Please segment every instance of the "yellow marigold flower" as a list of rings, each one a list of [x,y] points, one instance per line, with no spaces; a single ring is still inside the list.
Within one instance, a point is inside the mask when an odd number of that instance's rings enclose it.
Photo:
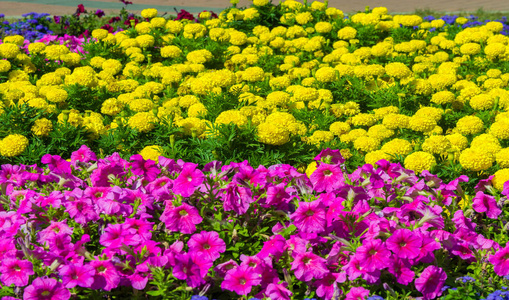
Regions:
[[[376,150],[365,154],[365,162],[374,166],[375,166],[378,161],[383,160],[391,161],[392,157],[384,151],[382,150]]]
[[[92,37],[98,40],[102,40],[106,38],[107,37],[109,32],[105,29],[94,29],[92,32]]]
[[[509,168],[503,168],[505,169],[501,169],[496,172],[495,172],[492,182],[494,186],[497,190],[502,191],[506,182],[509,181]]]
[[[426,170],[430,171],[436,163],[435,157],[431,154],[426,152],[419,151],[410,154],[405,158],[404,163],[405,168],[413,171],[417,174],[419,174],[423,171]]]
[[[332,141],[334,137],[333,133],[329,131],[317,130],[309,137],[307,138],[307,142],[308,144],[312,144],[318,146],[322,143],[324,142],[328,142]]]
[[[455,96],[452,92],[448,91],[441,91],[432,95],[431,102],[441,105],[445,105],[451,103],[455,100]]]
[[[397,138],[391,140],[387,142],[382,146],[381,150],[389,154],[394,155],[406,155],[411,152],[413,148],[410,142],[406,140]]]
[[[485,46],[484,51],[484,52],[488,57],[493,59],[503,55],[506,51],[506,45],[505,45],[501,43],[493,43]]]
[[[145,147],[138,153],[146,160],[152,160],[158,163],[159,156],[161,156],[164,151],[162,147],[157,145],[150,145]]]
[[[458,120],[456,126],[456,130],[463,135],[475,134],[479,133],[483,130],[484,126],[484,124],[482,120],[478,117],[474,116],[465,116]]]
[[[474,55],[479,54],[481,50],[481,46],[477,43],[466,43],[461,46],[460,49],[461,54],[466,55]]]
[[[444,113],[443,109],[438,108],[434,107],[421,107],[414,115],[414,116],[423,117],[427,117],[434,120],[435,122],[439,122],[442,117],[442,116]]]
[[[141,11],[141,15],[143,18],[150,19],[156,17],[158,12],[157,9],[153,8],[146,8],[148,9],[144,9]]]
[[[490,134],[496,137],[496,138],[504,140],[505,139],[509,139],[509,120],[505,119],[507,120],[502,119],[501,121],[497,121],[495,122],[490,126],[489,133]]]
[[[9,71],[11,68],[11,63],[7,60],[0,60],[0,73],[3,73]]]
[[[4,44],[0,44],[0,58],[2,58],[11,59],[16,58],[17,55],[20,54],[20,48],[18,45],[10,43],[2,43]]]
[[[468,22],[468,19],[464,17],[459,17],[455,20],[455,24],[456,22],[457,24],[462,25]]]
[[[412,73],[410,69],[405,64],[397,62],[392,62],[394,63],[390,63],[385,66],[385,70],[386,74],[395,78],[402,78],[410,76]]]
[[[456,151],[461,151],[467,148],[468,146],[468,140],[466,137],[459,133],[456,133],[448,135],[445,136],[449,141],[451,145],[451,148],[455,150]]]
[[[303,25],[308,23],[312,21],[313,21],[313,17],[311,13],[312,12],[304,12],[296,14],[295,19],[295,20],[298,24]]]
[[[316,31],[317,32],[322,34],[330,32],[333,28],[332,24],[331,24],[328,22],[317,22],[314,27]]]
[[[433,135],[427,138],[426,138],[422,144],[422,147],[423,151],[433,154],[442,154],[440,155],[446,154],[449,149],[451,148],[451,144],[449,140],[444,136],[440,135]]]
[[[22,154],[25,150],[29,143],[28,139],[24,136],[19,134],[13,134],[9,135],[0,141],[0,155],[7,157],[13,157]]]
[[[207,128],[206,121],[198,118],[192,117],[188,117],[188,118],[177,120],[175,123],[176,125],[184,130],[184,134],[186,135],[195,136],[199,136],[205,132],[206,128]]]
[[[135,112],[144,112],[152,110],[154,108],[154,104],[152,100],[148,99],[135,99],[128,103],[128,105],[130,110],[134,111]]]
[[[368,135],[381,141],[388,138],[393,136],[394,135],[394,131],[388,128],[382,124],[378,124],[373,126],[368,129]]]
[[[500,168],[508,168],[509,166],[509,148],[503,148],[495,155],[496,161]]]
[[[355,38],[357,34],[357,30],[355,28],[348,26],[345,27],[339,30],[337,35],[339,39],[348,40],[353,39]]]
[[[101,109],[101,113],[107,115],[114,116],[121,112],[124,106],[124,105],[121,101],[116,98],[110,98],[106,100],[102,103]]]
[[[270,0],[253,0],[253,5],[258,6],[264,6],[269,4]]]
[[[294,100],[298,102],[301,101],[305,102],[312,101],[318,99],[320,95],[318,91],[314,88],[306,87],[299,87],[293,91],[293,96]]]
[[[155,128],[155,125],[158,121],[157,117],[151,112],[139,112],[129,118],[128,122],[128,126],[139,131],[140,132],[146,132],[150,131]]]
[[[471,148],[482,149],[484,150],[493,156],[495,156],[497,152],[501,150],[501,146],[499,140],[494,136],[490,134],[481,134],[473,138],[471,144]]]
[[[42,119],[37,119],[31,129],[34,135],[39,136],[47,136],[52,129],[53,129],[53,125],[51,121],[45,118],[40,118]]]
[[[330,125],[329,130],[331,132],[335,135],[338,136],[340,136],[349,132],[350,130],[350,126],[348,123],[344,122],[335,122]]]
[[[423,132],[427,132],[433,130],[437,125],[436,121],[434,120],[430,117],[421,116],[417,116],[413,115],[415,116],[410,117],[408,124],[408,128],[415,131]]]
[[[242,79],[248,81],[248,82],[252,82],[263,81],[265,76],[265,73],[263,69],[259,67],[252,67],[245,69],[245,70],[242,74]]]
[[[188,116],[191,117],[203,117],[207,115],[208,111],[205,106],[201,103],[195,103],[188,108]]]
[[[459,161],[463,168],[473,171],[479,171],[486,170],[491,167],[494,161],[494,157],[486,151],[482,149],[467,148],[462,151],[459,158]]]
[[[60,88],[51,86],[48,86],[45,95],[47,100],[51,102],[57,103],[64,102],[66,101],[68,97],[68,93],[64,90]]]
[[[269,122],[265,122],[258,125],[257,130],[257,136],[260,142],[270,145],[282,145],[288,142],[290,139],[289,131],[285,128],[276,124]]]
[[[347,133],[340,136],[340,141],[344,143],[351,143],[355,142],[356,139],[362,136],[367,136],[367,131],[361,128],[357,128],[359,129],[354,129]]]
[[[219,114],[215,121],[216,124],[230,124],[232,123],[239,127],[245,126],[248,122],[248,121],[247,117],[243,115],[240,111],[236,110],[226,110],[228,111],[224,111]]]
[[[331,82],[337,79],[337,72],[334,68],[330,67],[325,67],[318,69],[315,73],[315,77],[318,81],[323,82]]]
[[[354,148],[360,151],[367,152],[369,152],[377,150],[380,146],[380,140],[373,137],[367,136],[361,136],[354,141]]]
[[[374,115],[372,114],[365,113],[361,113],[356,115],[351,118],[351,124],[355,126],[370,126],[374,125],[377,121]]]
[[[492,108],[495,102],[495,100],[491,95],[487,94],[482,94],[471,97],[469,104],[472,108],[476,110],[487,110]]]
[[[162,17],[155,17],[150,20],[151,25],[155,28],[161,28],[165,26],[166,24],[166,19],[165,19]]]

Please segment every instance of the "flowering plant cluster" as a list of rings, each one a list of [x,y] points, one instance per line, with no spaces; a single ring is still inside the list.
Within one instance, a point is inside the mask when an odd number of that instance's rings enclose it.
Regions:
[[[43,38],[41,37],[45,35],[54,33],[50,29],[50,25],[52,22],[52,20],[47,13],[40,13],[30,12],[32,13],[23,14],[21,19],[14,22],[9,22],[8,20],[4,20],[5,15],[0,13],[0,38],[3,38],[5,36],[15,35],[19,35],[23,36],[26,40],[33,41],[36,39]]]
[[[509,188],[508,181],[501,193],[493,188],[491,180],[479,181],[473,198],[464,194],[461,184],[469,179],[464,175],[448,183],[426,171],[418,175],[396,163],[380,160],[375,167],[367,163],[350,174],[344,170],[344,159],[338,150],[325,149],[315,159],[319,166],[309,177],[291,166],[282,164],[253,167],[246,161],[224,165],[216,160],[199,169],[196,164],[159,156],[157,162],[134,155],[126,161],[116,153],[103,158],[84,145],[67,160],[57,155],[45,154],[41,160],[43,168],[33,165],[2,165],[0,173],[1,200],[0,223],[0,295],[26,299],[102,298],[106,295],[122,297],[147,295],[163,299],[189,299],[191,295],[200,299],[230,299],[250,296],[259,299],[301,299],[313,297],[323,299],[364,299],[376,295],[394,299],[417,297],[428,299],[452,295],[467,282],[477,284],[476,297],[485,296],[507,284],[509,247],[505,226],[509,216],[506,205]]]
[[[118,32],[101,29],[92,30],[93,41],[84,43],[84,53],[73,53],[64,45],[47,45],[39,42],[28,45],[29,55],[22,52],[23,37],[7,36],[0,48],[0,74],[5,80],[0,86],[3,105],[0,117],[0,158],[2,162],[35,163],[47,152],[68,156],[83,143],[97,152],[111,153],[117,150],[124,159],[138,153],[146,159],[159,156],[177,157],[203,165],[212,160],[228,162],[248,159],[253,165],[287,163],[312,173],[314,166],[307,163],[324,147],[340,148],[348,171],[364,163],[374,164],[381,159],[400,163],[417,173],[428,170],[449,181],[464,174],[471,178],[468,188],[472,191],[476,181],[493,175],[493,186],[500,191],[509,176],[509,91],[508,37],[502,34],[505,24],[493,21],[474,27],[463,28],[468,18],[455,18],[454,22],[441,19],[426,21],[416,15],[390,15],[382,6],[345,17],[342,11],[317,1],[307,4],[289,0],[275,5],[266,0],[257,0],[248,8],[229,7],[216,18],[209,12],[201,12],[196,20],[183,13],[176,19],[163,18],[155,9],[143,10],[138,24],[133,19],[131,28]],[[79,7],[76,16],[82,18],[87,9]]]

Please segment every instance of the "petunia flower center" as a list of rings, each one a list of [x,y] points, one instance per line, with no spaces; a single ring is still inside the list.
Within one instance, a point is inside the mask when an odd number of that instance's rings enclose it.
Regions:
[[[242,278],[239,280],[239,282],[241,285],[245,285],[246,283],[246,279]]]
[[[374,255],[378,252],[374,249],[373,249],[369,251],[370,256],[371,255]]]
[[[20,267],[16,265],[15,267],[14,265],[14,269],[15,271],[19,271],[22,269]]]
[[[203,249],[207,250],[211,248],[209,244],[207,243],[206,242],[203,246]]]
[[[313,216],[314,215],[314,211],[310,210],[309,209],[306,213],[306,216]]]
[[[408,244],[405,242],[400,242],[399,245],[400,247],[404,247]]]
[[[50,291],[45,290],[45,291],[42,292],[41,295],[42,296],[46,297],[50,295]]]
[[[323,173],[325,176],[328,176],[332,174],[333,173],[329,170],[324,170]]]
[[[179,210],[179,215],[182,216],[187,216],[188,215],[187,211],[183,210],[181,210],[180,212]]]
[[[311,260],[310,258],[306,257],[302,259],[302,262],[305,264],[309,263]]]

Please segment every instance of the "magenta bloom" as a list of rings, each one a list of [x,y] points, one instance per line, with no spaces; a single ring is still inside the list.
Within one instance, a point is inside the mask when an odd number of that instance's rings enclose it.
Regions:
[[[29,280],[29,276],[34,274],[33,270],[33,266],[31,262],[26,260],[19,260],[15,258],[4,258],[1,263],[0,268],[0,279],[5,286],[9,286],[13,284],[19,287],[27,285]]]
[[[246,213],[254,199],[253,200],[251,189],[246,187],[237,185],[236,183],[230,182],[222,191],[221,197],[223,201],[224,211],[233,211],[240,215]]]
[[[295,275],[299,280],[304,281],[308,281],[314,278],[319,279],[329,272],[326,266],[326,260],[323,258],[311,252],[305,252],[303,253],[297,253],[294,260],[292,264],[291,270],[294,270]]]
[[[45,154],[41,159],[41,162],[48,165],[49,169],[53,172],[61,174],[71,174],[72,172],[70,167],[71,163],[63,159],[58,155]]]
[[[408,285],[411,281],[412,282],[415,276],[415,272],[414,272],[410,269],[411,265],[407,260],[400,259],[396,259],[391,263],[393,264],[389,265],[388,271],[396,277],[397,282],[404,285]]]
[[[313,185],[315,192],[321,192],[325,191],[330,192],[340,187],[344,181],[343,173],[338,165],[332,165],[321,163],[313,173],[310,177],[310,180]]]
[[[423,300],[434,299],[442,294],[442,288],[447,278],[446,274],[441,268],[431,265],[424,269],[420,277],[416,279],[414,283],[417,290],[423,294]]]
[[[165,223],[167,230],[173,231],[180,232],[184,234],[190,234],[197,230],[195,225],[201,223],[202,218],[199,214],[199,212],[196,208],[185,203],[177,207],[173,206],[170,201],[167,201],[167,205],[165,210],[161,216],[160,220]]]
[[[109,261],[93,260],[90,264],[94,267],[95,271],[94,280],[91,288],[96,290],[101,289],[108,291],[118,286],[120,282],[120,277],[114,265]]]
[[[326,221],[326,212],[325,207],[320,199],[310,202],[300,202],[298,208],[290,217],[291,220],[293,220],[293,224],[300,230],[304,232],[311,233],[320,233],[325,231]]]
[[[131,172],[135,175],[144,176],[146,180],[151,181],[155,180],[161,172],[153,160],[145,160],[139,153],[130,157],[131,163],[130,162],[131,168]]]
[[[89,287],[93,284],[94,280],[94,276],[96,272],[94,267],[90,265],[69,264],[64,266],[60,269],[59,274],[61,276],[63,285],[67,288],[72,288],[76,286]]]
[[[190,163],[186,163],[178,177],[175,179],[174,184],[173,192],[180,195],[184,197],[188,197],[192,195],[198,186],[202,184],[204,180],[204,175],[201,171],[196,169],[197,164]]]
[[[68,290],[64,288],[62,284],[55,279],[51,278],[44,278],[38,277],[33,281],[31,285],[25,288],[23,296],[23,300],[66,300],[70,298],[71,294]]]
[[[291,300],[290,296],[292,295],[292,292],[286,288],[286,284],[280,284],[270,283],[267,287],[264,294],[272,300]]]
[[[220,287],[224,290],[228,290],[233,291],[240,295],[246,295],[250,293],[253,286],[257,286],[261,283],[261,279],[260,274],[253,272],[251,267],[244,265],[230,270],[226,272],[225,278]]]
[[[366,289],[362,287],[352,287],[346,296],[345,300],[365,300],[369,295],[369,290]]]
[[[214,231],[211,232],[203,231],[201,233],[193,235],[188,242],[189,251],[204,258],[208,260],[213,261],[220,257],[220,253],[225,252],[226,248],[224,241],[220,238],[218,233]]]
[[[484,194],[484,192],[478,191],[472,200],[473,202],[472,206],[475,211],[481,213],[486,212],[487,217],[493,219],[497,219],[500,214],[501,214],[502,210],[498,206],[495,197],[488,195]]]
[[[496,254],[490,256],[489,258],[489,262],[493,264],[495,273],[500,276],[505,276],[509,275],[509,244],[504,248],[500,249]]]
[[[212,261],[207,260],[199,255],[195,254],[187,253],[177,254],[175,258],[175,265],[173,269],[173,276],[178,279],[182,280],[186,280],[187,285],[191,287],[197,287],[205,283],[204,279],[207,275],[208,271],[213,265]]]
[[[271,255],[275,256],[276,258],[280,257],[283,253],[286,247],[286,241],[284,237],[280,235],[274,235],[270,237],[268,241],[266,241],[257,256],[263,259]]]
[[[317,286],[316,292],[318,296],[327,299],[332,299],[335,291],[341,292],[337,285],[338,282],[341,283],[346,281],[346,273],[342,272],[343,273],[334,273],[330,272],[321,279],[315,282],[315,286]]]
[[[96,155],[90,148],[85,145],[82,145],[78,150],[73,152],[71,155],[71,163],[75,165],[77,161],[84,162],[96,161],[97,159]]]
[[[397,257],[404,259],[412,259],[417,257],[420,253],[420,248],[422,245],[422,240],[418,235],[407,229],[401,228],[403,229],[398,229],[387,239],[386,244],[387,248],[393,252]]]
[[[360,261],[360,265],[365,271],[370,272],[375,271],[376,269],[380,270],[386,268],[391,262],[391,252],[384,247],[383,242],[378,239],[373,239],[369,240],[364,240],[363,245],[357,249],[356,255]]]

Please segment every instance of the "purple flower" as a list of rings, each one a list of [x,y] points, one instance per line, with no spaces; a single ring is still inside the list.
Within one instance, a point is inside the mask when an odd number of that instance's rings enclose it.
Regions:
[[[321,161],[327,164],[337,165],[345,162],[345,160],[342,156],[340,152],[340,150],[331,150],[330,148],[326,148],[321,151],[314,159],[314,160],[319,161]]]
[[[397,257],[405,259],[411,259],[415,258],[419,255],[422,242],[420,237],[411,231],[407,229],[398,229],[387,239],[386,244],[387,248],[393,252]]]
[[[410,269],[411,265],[409,261],[404,259],[396,259],[391,263],[393,264],[389,265],[388,271],[396,277],[398,283],[405,285],[407,285],[411,282],[412,282],[415,276],[415,273]]]
[[[444,284],[447,277],[446,273],[441,268],[431,265],[424,269],[420,277],[416,279],[414,283],[417,290],[423,294],[423,300],[434,299],[442,294],[442,288]]]
[[[332,165],[321,163],[309,178],[316,192],[321,192],[325,191],[330,192],[338,188],[343,184],[344,180],[343,173],[340,168],[340,167],[336,165]]]
[[[338,288],[337,283],[341,283],[346,281],[346,273],[343,272],[339,273],[334,273],[330,272],[319,280],[315,281],[315,286],[317,286],[317,290],[316,292],[318,296],[327,299],[332,299],[336,291],[341,293],[340,289]]]
[[[62,282],[66,288],[73,288],[76,286],[86,287],[91,287],[94,281],[95,269],[92,265],[69,264],[64,266],[60,269],[59,274],[62,278]]]
[[[201,171],[196,169],[197,164],[190,163],[186,163],[178,177],[175,179],[174,184],[173,192],[180,195],[184,197],[188,197],[192,195],[198,186],[202,184],[204,180],[204,175]]]
[[[60,174],[71,174],[72,172],[70,167],[71,163],[63,159],[58,155],[55,155],[47,154],[43,156],[42,155],[41,161],[43,164],[47,164],[48,166],[51,171]]]
[[[286,288],[286,283],[279,284],[271,283],[267,286],[267,287],[264,293],[264,294],[272,300],[291,300],[290,296],[292,295],[292,292]]]
[[[110,261],[98,260],[93,260],[90,264],[94,267],[95,271],[94,280],[91,288],[96,290],[101,289],[105,289],[103,290],[109,291],[118,286],[120,282],[120,277],[114,265]]]
[[[498,206],[495,197],[485,194],[481,191],[479,191],[472,200],[473,202],[472,206],[475,211],[480,213],[485,212],[487,217],[493,219],[497,219],[500,214],[501,214],[502,210]]]
[[[105,15],[104,11],[99,9],[95,11],[95,15],[100,18]]]
[[[348,293],[347,292],[345,300],[365,300],[369,295],[369,290],[366,289],[362,287],[352,287]]]
[[[96,155],[88,146],[84,145],[82,145],[78,150],[73,152],[71,155],[71,163],[75,165],[77,161],[84,162],[86,163],[92,161],[96,161],[97,159]]]
[[[130,164],[131,168],[131,172],[135,175],[144,176],[147,181],[154,181],[161,172],[160,170],[156,165],[156,163],[152,160],[145,160],[141,155],[137,154],[130,157],[131,162]]]
[[[208,271],[212,266],[213,262],[200,255],[196,253],[185,253],[181,254],[177,254],[175,258],[175,265],[173,269],[173,276],[178,279],[182,280],[186,280],[187,285],[191,287],[197,287],[205,283],[204,279],[207,275]]]
[[[226,248],[224,241],[220,238],[218,233],[214,231],[211,232],[203,231],[198,234],[193,235],[188,242],[189,252],[202,257],[210,261],[214,261],[220,257],[220,253],[225,252]]]
[[[246,213],[250,206],[250,203],[254,202],[251,189],[246,187],[237,185],[236,183],[231,182],[223,189],[221,189],[222,194],[220,194],[221,199],[222,198],[225,211],[233,211],[240,215]]]
[[[391,261],[391,252],[384,246],[382,241],[378,239],[365,239],[361,247],[357,248],[356,256],[360,262],[361,267],[368,272],[370,272],[383,269],[390,265]]]
[[[304,232],[311,233],[320,233],[325,231],[326,221],[326,212],[325,207],[319,199],[311,202],[300,202],[298,208],[290,217],[296,227],[300,230]]]
[[[246,295],[250,293],[253,286],[258,286],[261,282],[260,274],[256,273],[252,271],[251,267],[244,265],[228,271],[226,273],[224,281],[221,284],[221,288],[224,290],[228,290],[236,292],[239,295]]]
[[[496,254],[490,256],[489,258],[489,262],[494,265],[494,270],[497,275],[501,276],[505,276],[509,275],[509,244],[504,248],[498,250]]]
[[[328,271],[326,267],[326,260],[323,258],[311,252],[304,252],[302,253],[297,253],[294,260],[292,264],[291,270],[295,270],[294,271],[296,278],[302,281],[308,281],[314,278],[319,279],[323,277]]]
[[[37,277],[32,283],[32,284],[25,288],[23,296],[23,300],[65,300],[69,299],[71,295],[70,291],[64,288],[62,284],[55,279],[51,278],[45,278]]]
[[[159,219],[165,224],[167,229],[171,231],[180,232],[184,234],[190,234],[197,230],[195,225],[201,223],[202,219],[199,212],[196,208],[185,203],[177,207],[172,205],[171,201],[166,201],[166,206],[165,210]]]
[[[19,260],[15,258],[5,258],[1,260],[0,269],[0,279],[4,285],[9,286],[12,284],[19,287],[27,285],[29,280],[29,276],[34,274],[33,270],[33,266],[31,262],[26,260]]]

